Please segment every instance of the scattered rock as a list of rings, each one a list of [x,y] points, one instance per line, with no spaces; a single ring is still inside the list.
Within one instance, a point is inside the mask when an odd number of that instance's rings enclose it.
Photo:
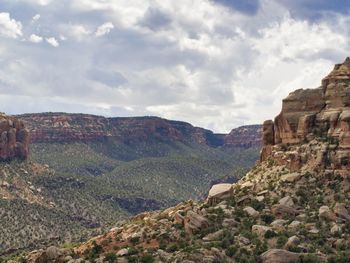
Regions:
[[[57,259],[61,254],[61,253],[60,249],[54,246],[51,246],[46,249],[46,254],[48,258],[52,260],[53,259]]]
[[[296,247],[300,244],[300,240],[299,237],[298,237],[294,235],[294,236],[288,238],[288,240],[286,244],[285,243],[285,248],[288,249]]]
[[[348,221],[350,221],[350,215],[346,208],[346,206],[342,203],[336,203],[335,207],[334,208],[334,213],[339,217]]]
[[[300,173],[293,173],[291,174],[286,174],[281,176],[281,181],[284,182],[292,183],[300,179],[301,175]]]
[[[219,230],[219,231],[212,233],[209,234],[204,237],[203,238],[202,240],[206,242],[211,241],[215,241],[219,240],[223,237],[224,231],[225,230]]]
[[[302,223],[299,221],[295,220],[293,221],[288,225],[288,229],[292,231],[297,231],[300,227]]]
[[[232,184],[215,184],[217,185],[213,185],[209,192],[208,197],[208,203],[212,204],[219,203],[219,202],[228,198],[232,196]]]
[[[293,218],[296,216],[297,212],[294,208],[289,206],[280,204],[277,204],[272,207],[272,212],[276,217],[281,218],[289,218],[287,219]]]
[[[209,224],[208,220],[204,217],[192,211],[188,211],[184,221],[184,226],[187,233],[193,233],[193,231],[200,229],[206,228],[210,225]]]
[[[115,254],[119,257],[122,257],[128,255],[129,253],[129,249],[125,248],[121,249]]]
[[[225,218],[227,219],[224,219],[222,224],[224,228],[225,227],[234,227],[238,226],[239,223],[235,220],[230,218]]]
[[[266,233],[266,232],[270,230],[271,232],[272,228],[271,227],[260,225],[253,225],[252,228],[252,232],[257,234],[260,238],[264,238],[264,236]]]
[[[319,217],[322,219],[333,221],[335,220],[335,216],[333,212],[332,212],[328,206],[321,206],[319,209]]]
[[[336,224],[331,228],[331,230],[330,231],[332,235],[334,235],[338,233],[341,233],[342,229],[342,227]]]
[[[257,211],[253,208],[248,206],[249,207],[245,207],[243,210],[250,216],[255,218],[259,217],[259,212]]]
[[[285,197],[279,200],[279,204],[291,207],[295,206],[294,205],[293,199],[289,196],[285,196]]]
[[[275,220],[270,224],[273,229],[277,230],[281,230],[285,227],[283,226],[288,223],[288,220],[278,219],[276,220]]]
[[[260,258],[262,263],[287,263],[285,262],[292,263],[298,263],[300,259],[300,255],[296,253],[290,252],[286,250],[278,249],[271,249],[261,255]]]

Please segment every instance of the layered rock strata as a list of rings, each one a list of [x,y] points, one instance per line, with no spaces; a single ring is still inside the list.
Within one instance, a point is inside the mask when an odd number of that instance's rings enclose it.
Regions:
[[[318,155],[315,166],[320,165],[325,168],[340,170],[344,170],[350,163],[350,59],[348,58],[341,64],[337,64],[331,73],[322,80],[322,85],[315,89],[300,89],[290,93],[288,97],[284,99],[281,113],[272,122],[271,120],[264,122],[263,129],[263,147],[261,157],[261,161],[266,160],[271,155],[273,147],[277,145],[282,146],[301,144],[312,141],[314,139],[320,139],[329,142],[328,148],[317,149]],[[307,156],[303,158],[298,154],[292,154],[288,160],[296,171],[299,169],[308,161]]]
[[[18,115],[23,120],[30,131],[32,143],[52,143],[61,142],[84,141],[99,140],[111,137],[123,143],[133,143],[152,141],[150,140],[177,142],[192,142],[213,147],[257,147],[261,146],[261,125],[249,125],[233,129],[229,134],[218,134],[206,129],[195,127],[188,123],[184,122],[168,120],[156,117],[137,117],[115,118],[107,118],[100,116],[81,114],[53,113],[41,113],[39,114],[30,114]]]

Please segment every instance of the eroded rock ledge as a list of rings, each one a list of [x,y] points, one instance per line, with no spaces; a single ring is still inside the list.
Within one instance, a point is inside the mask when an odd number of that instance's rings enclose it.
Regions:
[[[329,163],[331,169],[344,169],[349,165],[350,159],[350,59],[348,58],[341,64],[337,64],[331,73],[322,80],[322,85],[315,89],[300,89],[290,93],[288,97],[284,99],[281,113],[276,117],[274,121],[270,120],[264,122],[263,129],[263,147],[261,155],[261,161],[265,161],[271,154],[274,145],[294,145],[312,141],[314,139],[322,139],[328,142],[333,151],[327,151],[327,149],[321,149],[319,150],[328,156],[318,157]],[[303,162],[301,159],[297,161],[301,163],[295,167],[296,170],[300,168]]]

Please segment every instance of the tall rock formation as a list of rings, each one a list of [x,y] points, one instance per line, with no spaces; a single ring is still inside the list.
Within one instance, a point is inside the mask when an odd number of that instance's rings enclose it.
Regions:
[[[20,120],[14,117],[7,116],[4,114],[0,114],[0,160],[9,160],[15,158],[26,159],[28,155],[29,149],[29,132],[25,127],[23,121]]]
[[[322,80],[322,85],[315,89],[300,89],[290,93],[288,97],[284,99],[281,113],[275,118],[274,122],[270,121],[266,121],[263,126],[263,147],[261,157],[261,161],[266,160],[270,155],[274,145],[289,145],[300,144],[311,141],[316,138],[320,138],[329,142],[328,149],[320,149],[318,161],[315,166],[322,165],[330,169],[336,169],[341,171],[347,168],[350,163],[350,59],[348,58],[341,64],[337,64],[331,73]],[[307,158],[296,160],[288,160],[298,169],[307,162]],[[324,156],[321,156],[323,152]]]

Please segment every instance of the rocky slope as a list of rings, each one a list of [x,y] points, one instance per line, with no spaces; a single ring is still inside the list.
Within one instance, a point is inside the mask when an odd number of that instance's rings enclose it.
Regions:
[[[218,145],[218,139],[224,135],[215,135],[211,132],[186,123],[169,121],[158,118],[122,118],[110,119],[88,115],[52,113],[46,114],[23,115],[19,121],[14,117],[3,116],[3,138],[4,145],[2,153],[6,154],[6,162],[0,162],[0,239],[0,255],[6,255],[51,244],[76,242],[106,230],[117,220],[142,212],[168,207],[189,198],[197,199],[205,194],[213,181],[221,180],[222,176],[228,176],[235,181],[256,161],[259,147],[250,147],[255,144],[247,141],[246,145],[223,147]],[[28,155],[29,142],[28,131],[24,125],[33,133],[30,148],[30,155]],[[246,133],[246,128],[237,130],[237,135]],[[28,158],[25,162],[12,157]]]
[[[32,143],[49,143],[62,142],[83,141],[102,140],[108,138],[113,138],[118,141],[123,143],[142,142],[156,140],[174,142],[192,142],[213,147],[223,146],[242,147],[261,146],[261,125],[249,125],[234,129],[228,134],[216,134],[211,131],[198,127],[194,127],[190,124],[185,122],[175,121],[168,120],[156,117],[139,117],[117,118],[107,118],[99,116],[80,114],[54,113],[41,113],[39,114],[26,114],[17,116],[22,120],[30,130]]]
[[[29,262],[185,262],[249,262],[278,263],[316,262],[343,263],[350,262],[350,173],[348,139],[349,131],[349,120],[347,116],[349,110],[350,72],[349,58],[343,64],[339,65],[323,80],[320,88],[313,90],[299,90],[291,94],[284,100],[281,114],[277,116],[274,122],[268,121],[264,123],[263,139],[264,145],[261,155],[261,161],[237,183],[213,185],[206,201],[200,202],[187,201],[165,210],[140,214],[125,222],[121,222],[108,232],[72,248],[67,249],[53,247],[32,252],[23,259]]]
[[[0,160],[10,160],[15,158],[26,159],[28,155],[29,141],[29,132],[25,127],[23,121],[11,116],[7,116],[4,114],[0,113]]]

